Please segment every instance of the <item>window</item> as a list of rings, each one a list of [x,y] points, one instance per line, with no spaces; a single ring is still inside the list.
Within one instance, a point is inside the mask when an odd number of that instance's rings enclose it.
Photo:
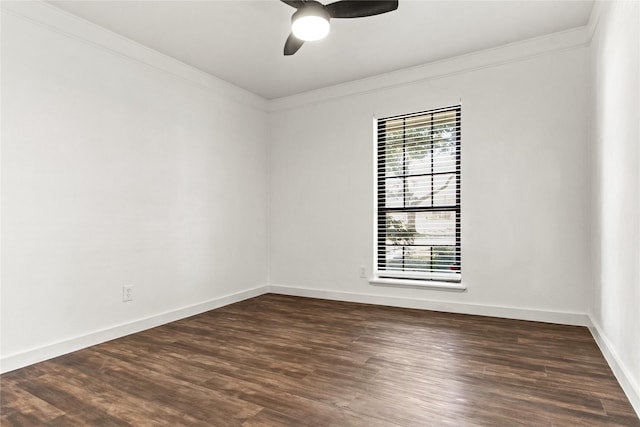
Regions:
[[[460,191],[461,165],[460,143],[461,139],[461,106],[455,106],[435,110],[385,118],[377,120],[377,223],[376,276],[380,278],[393,278],[461,282],[461,235],[460,231],[461,199]]]

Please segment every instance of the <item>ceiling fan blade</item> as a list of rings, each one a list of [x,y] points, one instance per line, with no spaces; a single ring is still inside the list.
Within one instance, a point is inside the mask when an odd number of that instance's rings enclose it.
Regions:
[[[280,0],[284,3],[288,5],[297,9],[304,5],[305,1],[303,0]]]
[[[326,5],[325,8],[332,18],[354,18],[371,16],[389,12],[398,9],[398,0],[372,1],[346,0],[342,0]]]
[[[284,55],[287,56],[295,54],[300,48],[303,44],[305,42],[297,38],[292,34],[290,34],[285,43],[284,48]]]

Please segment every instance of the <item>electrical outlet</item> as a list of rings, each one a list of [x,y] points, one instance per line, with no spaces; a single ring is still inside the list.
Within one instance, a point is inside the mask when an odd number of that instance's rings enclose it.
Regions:
[[[133,299],[133,285],[127,285],[123,286],[123,291],[122,298],[123,302],[132,301]]]
[[[367,277],[366,272],[366,267],[363,265],[362,264],[359,268],[359,272],[360,278],[365,278]]]

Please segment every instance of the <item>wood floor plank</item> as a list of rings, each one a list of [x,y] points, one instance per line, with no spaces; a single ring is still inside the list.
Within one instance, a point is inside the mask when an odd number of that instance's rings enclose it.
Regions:
[[[3,427],[47,425],[52,426],[353,426],[382,427],[421,426],[640,426],[640,422],[590,334],[586,328],[465,315],[268,294],[0,375],[0,422]]]
[[[0,393],[2,400],[2,415],[8,417],[15,416],[16,419],[32,419],[31,424],[36,423],[45,423],[65,414],[64,412],[45,401],[33,395],[19,386],[19,382],[14,380],[7,380],[3,383],[4,391]]]

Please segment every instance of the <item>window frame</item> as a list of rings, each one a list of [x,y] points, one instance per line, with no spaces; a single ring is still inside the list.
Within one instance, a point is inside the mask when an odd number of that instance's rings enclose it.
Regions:
[[[461,104],[451,106],[423,111],[380,118],[374,117],[373,123],[374,135],[374,244],[374,278],[370,280],[370,284],[409,286],[464,290],[462,283],[461,208],[462,110]],[[407,127],[407,119],[431,115],[432,125],[434,115],[443,112],[455,112],[455,190],[455,205],[433,206],[434,184],[433,177],[445,172],[434,172],[433,165],[433,156],[430,156],[430,163],[429,173],[419,174],[424,177],[429,176],[431,180],[431,206],[420,206],[386,207],[385,180],[389,178],[386,172],[384,164],[379,163],[386,160],[387,141],[384,137],[386,133],[385,127],[387,122],[392,121],[403,120],[402,128],[403,132],[402,141],[403,157],[402,164],[403,172],[401,176],[402,184],[406,189],[408,177],[414,176],[406,171],[407,165],[404,155],[407,143],[406,131]],[[453,248],[453,265],[457,265],[457,271],[451,273],[447,272],[424,271],[407,271],[404,262],[401,270],[391,270],[385,269],[386,265],[381,264],[380,254],[386,253],[387,247],[386,228],[378,225],[386,224],[387,212],[455,212],[455,244]],[[436,245],[429,245],[431,253]],[[431,260],[430,269],[433,270],[433,261]],[[405,246],[424,246],[411,244]]]

